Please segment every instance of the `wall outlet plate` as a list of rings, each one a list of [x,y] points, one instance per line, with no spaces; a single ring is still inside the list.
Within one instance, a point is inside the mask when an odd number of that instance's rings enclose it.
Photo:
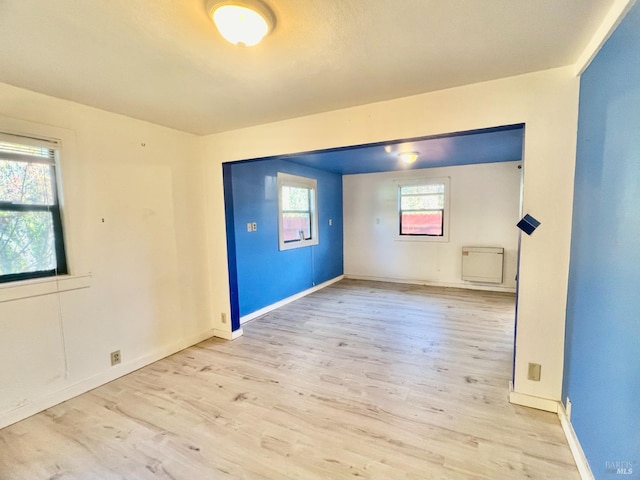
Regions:
[[[541,364],[532,363],[528,363],[528,380],[536,381],[540,381],[541,375]]]
[[[112,352],[110,355],[111,362],[111,366],[113,366],[121,363],[121,354],[120,350],[119,350]]]

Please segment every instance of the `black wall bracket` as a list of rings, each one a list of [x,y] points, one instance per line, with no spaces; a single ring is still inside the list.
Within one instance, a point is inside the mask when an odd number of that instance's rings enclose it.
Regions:
[[[526,214],[517,224],[517,227],[530,236],[540,224],[540,222],[530,215]]]

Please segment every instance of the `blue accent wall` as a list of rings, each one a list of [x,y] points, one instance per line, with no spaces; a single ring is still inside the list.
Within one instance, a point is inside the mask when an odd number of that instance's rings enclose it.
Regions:
[[[636,4],[582,76],[581,83],[577,154],[565,349],[565,371],[563,389],[563,402],[569,396],[572,403],[572,423],[595,477],[599,479],[640,478],[640,4]],[[632,474],[625,475],[617,471],[619,467],[632,469]]]
[[[240,316],[246,315],[343,274],[343,240],[342,175],[299,165],[283,160],[266,159],[254,161],[225,164],[225,192],[232,190],[232,212],[228,211],[228,199],[224,199],[227,205],[227,228],[233,228],[235,263],[235,275]],[[319,244],[279,252],[278,233],[277,172],[287,173],[317,179]],[[257,223],[257,232],[247,232],[247,223]],[[230,273],[231,290],[235,290],[232,281],[234,275]]]
[[[227,258],[229,277],[229,285],[234,287],[230,287],[230,297],[231,323],[232,331],[238,330],[240,327],[239,303],[237,285],[236,250],[235,245],[235,225],[233,211],[233,190],[231,168],[231,164],[223,164],[223,179],[225,208],[227,247]]]

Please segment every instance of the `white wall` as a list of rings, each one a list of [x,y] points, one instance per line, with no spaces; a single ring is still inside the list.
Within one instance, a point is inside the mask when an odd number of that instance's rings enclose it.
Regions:
[[[344,268],[346,277],[409,282],[470,288],[480,286],[461,279],[461,250],[463,246],[495,246],[505,248],[503,284],[487,286],[496,290],[515,291],[515,279],[518,233],[515,225],[519,219],[521,170],[519,162],[509,162],[343,176],[344,227]],[[398,240],[398,183],[403,179],[450,177],[449,242]]]
[[[564,329],[568,273],[579,82],[571,67],[551,70],[309,116],[208,136],[204,140],[208,211],[207,223],[208,243],[212,248],[209,260],[213,302],[229,311],[221,166],[221,162],[439,134],[525,122],[524,183],[523,210],[541,220],[542,224],[532,236],[523,236],[519,291],[519,307],[515,385],[521,400],[528,396],[560,400],[563,367]],[[527,362],[541,363],[543,374],[540,382],[527,381]]]
[[[0,285],[0,427],[167,355],[212,334],[205,237],[202,226],[204,222],[204,182],[202,178],[198,137],[0,83],[0,131],[58,138],[62,140],[63,216],[71,276],[64,281],[39,280]],[[123,365],[111,368],[109,353],[121,349]]]

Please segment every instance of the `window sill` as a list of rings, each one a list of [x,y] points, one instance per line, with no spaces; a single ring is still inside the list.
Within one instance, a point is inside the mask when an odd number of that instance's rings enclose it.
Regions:
[[[12,282],[10,283],[0,284],[0,303],[40,296],[53,294],[86,288],[90,287],[92,275],[90,274],[72,275],[65,275]]]
[[[304,241],[285,243],[281,243],[278,250],[283,251],[306,247],[310,246],[314,246],[319,244],[318,239],[313,239]]]
[[[402,242],[423,242],[444,243],[448,243],[449,241],[447,236],[442,237],[428,236],[403,236],[397,235],[395,240]]]

